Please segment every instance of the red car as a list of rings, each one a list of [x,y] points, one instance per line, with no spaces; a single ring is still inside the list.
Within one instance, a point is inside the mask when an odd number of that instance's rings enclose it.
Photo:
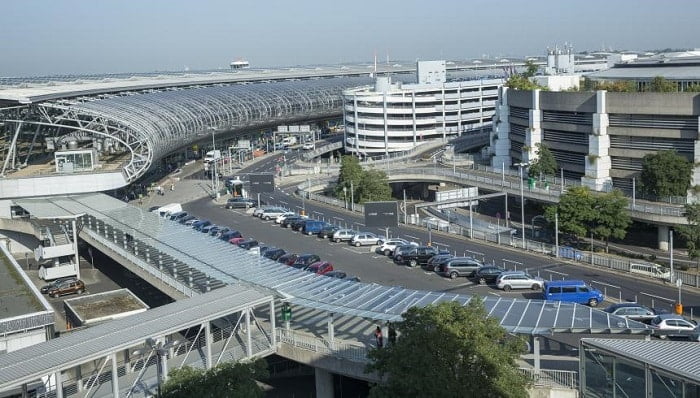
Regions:
[[[330,262],[324,261],[319,261],[310,265],[306,270],[307,271],[317,274],[321,275],[325,274],[334,270],[333,266]]]
[[[238,238],[233,238],[229,240],[229,243],[236,245],[237,245],[245,240],[243,237],[236,237]]]

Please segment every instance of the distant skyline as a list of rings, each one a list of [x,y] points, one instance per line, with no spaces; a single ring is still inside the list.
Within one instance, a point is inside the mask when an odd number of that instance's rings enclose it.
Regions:
[[[22,0],[3,3],[0,21],[0,76],[26,76],[41,75],[192,70],[226,68],[234,59],[245,58],[254,67],[286,66],[371,61],[375,52],[380,61],[387,59],[407,61],[437,59],[456,60],[483,57],[542,56],[547,47],[572,43],[576,52],[606,48],[633,50],[700,47],[700,27],[695,20],[700,13],[700,0],[659,1],[655,0],[590,0],[583,2],[559,0],[533,0],[528,2],[513,0],[445,0],[430,3],[416,0],[386,0],[342,2],[315,0],[282,1],[180,0]]]

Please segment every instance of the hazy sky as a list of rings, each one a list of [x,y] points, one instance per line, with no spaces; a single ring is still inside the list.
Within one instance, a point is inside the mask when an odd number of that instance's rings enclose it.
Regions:
[[[230,61],[243,56],[253,66],[280,66],[369,61],[376,50],[379,60],[385,61],[387,52],[392,60],[439,59],[462,59],[484,56],[542,55],[547,47],[571,41],[577,51],[600,49],[603,45],[617,49],[640,49],[700,47],[700,25],[696,21],[700,8],[699,0],[411,0],[280,0],[254,1],[220,0],[21,0],[3,2],[0,12],[0,77],[55,74],[197,69],[227,67]]]

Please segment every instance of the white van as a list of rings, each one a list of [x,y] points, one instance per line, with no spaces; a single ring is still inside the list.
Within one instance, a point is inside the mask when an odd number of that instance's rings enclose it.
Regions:
[[[661,266],[657,264],[642,264],[630,263],[630,272],[633,273],[640,274],[657,278],[664,280],[669,281],[671,276],[669,269]]]
[[[203,163],[210,163],[216,161],[217,161],[222,158],[222,154],[220,150],[216,150],[212,151],[208,151],[205,156],[203,161],[205,162]]]
[[[182,212],[183,210],[181,204],[177,203],[172,203],[163,206],[159,208],[154,211],[155,212],[161,217],[166,217],[173,213]]]

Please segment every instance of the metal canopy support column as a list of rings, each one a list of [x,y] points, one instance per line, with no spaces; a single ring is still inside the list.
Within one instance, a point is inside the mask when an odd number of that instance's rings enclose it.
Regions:
[[[276,330],[276,317],[274,300],[271,300],[270,303],[269,313],[270,313],[271,335],[271,340],[272,346],[276,349],[277,345]]]
[[[16,145],[19,134],[21,130],[22,122],[20,121],[17,126],[16,130],[5,158],[2,170],[0,172],[0,177],[4,177],[10,158],[15,158],[14,154],[16,153]]]
[[[62,374],[61,370],[59,370],[54,373],[54,375],[56,386],[56,398],[62,398],[64,397],[63,393],[62,380]]]
[[[118,371],[117,357],[116,353],[112,353],[111,357],[112,367],[112,388],[113,396],[115,397],[119,397],[119,385],[118,380],[119,376]]]
[[[534,336],[532,337],[533,341],[532,347],[533,351],[533,357],[535,375],[540,373],[540,337],[538,336]]]
[[[250,316],[250,312],[251,310],[252,309],[248,308],[244,310],[245,312],[246,340],[247,338],[246,345],[246,355],[248,358],[252,357],[252,338],[251,333]]]
[[[208,321],[201,325],[204,330],[205,335],[206,355],[206,369],[211,369],[213,364],[212,351],[212,347],[213,341],[211,333],[211,323],[212,322]]]

